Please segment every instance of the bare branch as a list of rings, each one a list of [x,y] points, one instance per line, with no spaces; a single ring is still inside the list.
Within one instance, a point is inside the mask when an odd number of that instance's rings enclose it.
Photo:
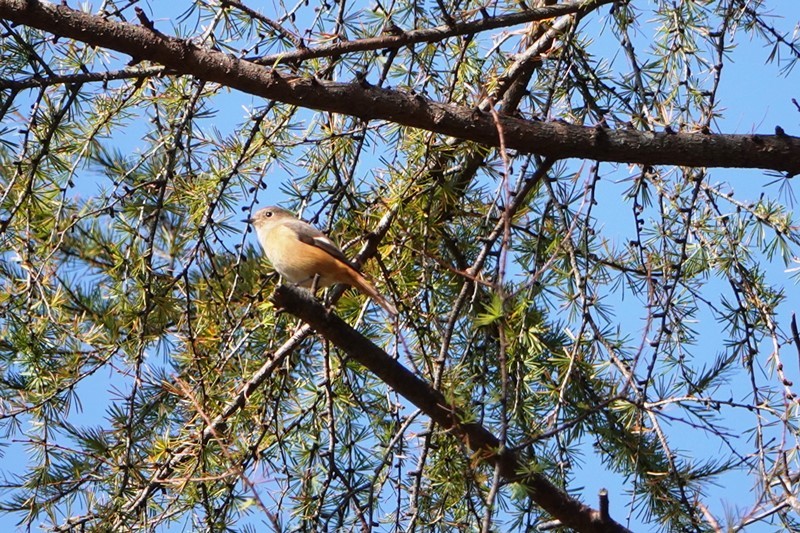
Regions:
[[[421,96],[402,91],[374,87],[362,80],[349,83],[336,83],[310,78],[284,77],[275,70],[210,49],[200,48],[190,41],[160,35],[140,26],[113,22],[65,7],[42,3],[34,0],[0,0],[0,17],[59,35],[126,53],[137,59],[159,63],[179,73],[191,75],[256,95],[303,107],[355,116],[366,120],[379,119],[493,146],[499,146],[498,127],[491,115],[470,108],[434,102]],[[502,115],[499,119],[508,149],[558,158],[585,158],[609,162],[706,167],[762,168],[786,172],[791,175],[800,173],[800,138],[787,135],[717,135],[702,133],[655,133],[624,129],[614,130],[552,122],[546,124]]]
[[[578,12],[587,12],[603,5],[611,3],[612,0],[596,0],[591,2],[576,1],[569,3],[528,9],[524,11],[461,23],[389,34],[369,38],[340,42],[330,45],[313,48],[300,48],[288,52],[253,58],[250,60],[263,65],[274,66],[280,63],[302,61],[313,58],[337,56],[352,52],[398,48],[411,46],[415,44],[438,42],[451,37],[476,34],[480,32],[548,19]]]
[[[49,76],[47,77],[30,77],[18,80],[0,79],[0,89],[8,89],[21,90],[38,87],[44,87],[62,84],[84,83],[91,82],[104,82],[123,79],[141,79],[159,75],[165,73],[165,67],[152,66],[145,68],[125,69],[107,72],[92,72]]]

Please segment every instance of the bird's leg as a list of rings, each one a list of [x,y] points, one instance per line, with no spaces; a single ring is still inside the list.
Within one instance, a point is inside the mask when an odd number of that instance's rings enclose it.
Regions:
[[[277,275],[278,279],[275,289],[281,285],[285,282],[284,278],[278,274],[271,274],[266,278],[262,278],[262,280],[269,279]],[[273,311],[276,316],[284,312],[284,308],[279,306],[276,303]],[[274,303],[274,299],[270,296],[270,300]],[[263,298],[259,298],[259,302],[263,300]],[[266,284],[262,284],[262,290],[265,285]],[[262,293],[259,291],[259,295]]]
[[[312,282],[311,286],[311,290],[312,294],[316,297],[316,293],[319,286],[320,274],[315,272]]]
[[[319,273],[315,273],[312,279],[311,287],[309,288],[315,298],[317,297],[317,290],[319,289],[320,281],[321,277]],[[331,303],[329,299],[330,292],[326,290],[326,294],[319,298],[323,303],[326,309],[330,309]]]

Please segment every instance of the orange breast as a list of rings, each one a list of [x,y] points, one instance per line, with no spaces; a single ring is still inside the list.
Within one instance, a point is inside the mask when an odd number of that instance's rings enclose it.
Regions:
[[[341,283],[352,284],[353,275],[352,268],[320,248],[300,241],[291,229],[278,225],[264,235],[265,252],[273,267],[289,282],[310,288],[316,275],[319,275],[317,287],[325,287],[335,283]]]

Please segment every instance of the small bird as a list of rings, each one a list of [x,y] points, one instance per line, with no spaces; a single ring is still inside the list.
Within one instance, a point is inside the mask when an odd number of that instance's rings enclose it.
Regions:
[[[246,221],[255,227],[259,241],[267,257],[277,272],[284,278],[290,282],[303,287],[327,287],[335,283],[339,283],[353,286],[369,296],[391,315],[397,315],[397,309],[378,292],[370,282],[354,268],[340,249],[322,232],[310,224],[297,218],[290,212],[280,207],[270,206],[258,210]]]

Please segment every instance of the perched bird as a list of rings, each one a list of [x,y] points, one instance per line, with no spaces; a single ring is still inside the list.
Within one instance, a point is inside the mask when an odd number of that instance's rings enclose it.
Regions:
[[[393,316],[397,314],[396,308],[378,292],[370,282],[354,268],[340,249],[322,232],[310,224],[297,218],[290,212],[280,207],[270,206],[259,210],[247,221],[255,227],[259,241],[267,257],[277,272],[289,282],[305,287],[326,287],[336,283],[340,283],[353,286],[370,297]]]

